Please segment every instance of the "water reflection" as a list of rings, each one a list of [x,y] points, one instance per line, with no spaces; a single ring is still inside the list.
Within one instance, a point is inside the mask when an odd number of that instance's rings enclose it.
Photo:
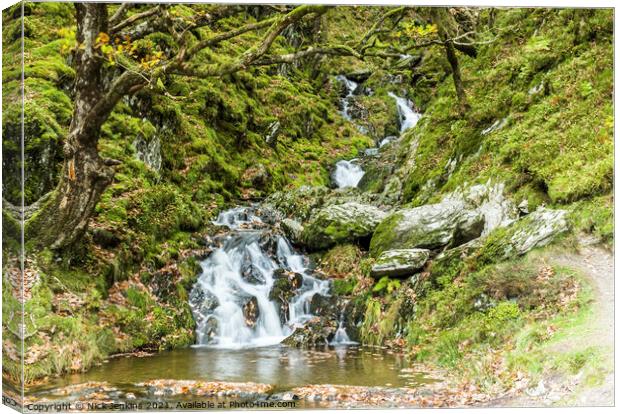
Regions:
[[[273,384],[280,389],[284,389],[311,384],[331,384],[381,386],[388,384],[395,386],[404,386],[409,384],[427,382],[422,375],[412,369],[410,363],[404,355],[396,353],[388,353],[380,349],[372,348],[339,346],[315,350],[302,350],[279,346],[261,348],[232,350],[227,350],[208,348],[191,348],[167,352],[144,358],[130,357],[116,358],[83,374],[77,374],[63,377],[44,387],[58,387],[91,381],[106,381],[111,384],[131,384],[156,379],[185,379],[211,381],[252,382]]]

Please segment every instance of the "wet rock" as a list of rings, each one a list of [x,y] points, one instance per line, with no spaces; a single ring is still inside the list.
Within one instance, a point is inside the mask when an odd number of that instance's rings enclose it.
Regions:
[[[338,243],[353,242],[365,237],[370,236],[377,226],[386,215],[386,213],[374,206],[361,204],[354,202],[349,202],[344,204],[328,206],[319,210],[315,213],[304,227],[302,238],[307,247],[318,250],[328,248]]]
[[[258,305],[258,301],[256,297],[252,297],[249,301],[247,301],[243,307],[243,313],[245,320],[246,325],[252,328],[255,326],[260,314]]]
[[[430,251],[426,249],[397,249],[382,252],[372,267],[371,272],[371,276],[378,279],[384,276],[395,277],[401,277],[410,275],[423,268],[430,256]]]
[[[294,273],[291,275],[289,275],[289,279],[291,283],[292,288],[296,290],[297,289],[298,289],[302,286],[303,282],[303,276],[299,273]]]
[[[200,308],[201,312],[206,314],[207,312],[212,311],[220,305],[216,297],[211,293],[200,288],[195,288],[191,290],[189,299],[191,303]]]
[[[281,342],[284,344],[293,347],[302,348],[321,346],[326,346],[333,338],[337,330],[337,323],[333,320],[322,317],[315,317],[307,322],[303,327],[296,328],[292,334]]]
[[[295,289],[287,274],[281,272],[279,277],[274,271],[274,282],[269,295],[269,300],[275,303],[280,319],[283,324],[289,319],[289,302],[295,295]]]
[[[386,250],[419,248],[433,249],[450,244],[459,245],[480,236],[484,228],[484,220],[480,212],[465,209],[465,203],[461,200],[448,198],[437,204],[425,205],[415,208],[399,210],[389,216],[379,224],[371,240],[370,249],[372,254],[377,257]]]
[[[302,224],[298,221],[293,219],[285,218],[280,223],[282,229],[287,238],[293,242],[297,244],[301,242],[301,237],[304,229]]]
[[[260,269],[253,264],[248,260],[244,260],[244,264],[241,267],[241,275],[244,280],[249,283],[254,284],[265,284],[265,279]]]
[[[203,337],[207,338],[207,342],[209,342],[218,335],[219,327],[218,320],[214,317],[209,317],[204,324],[204,329],[200,330]]]
[[[354,299],[347,302],[344,307],[344,311],[342,312],[343,320],[342,320],[344,328],[351,341],[361,342],[361,337],[359,331],[364,319],[367,303],[362,297],[358,299]]]
[[[259,245],[262,250],[266,252],[270,255],[275,255],[277,251],[278,237],[276,234],[270,232],[261,235],[258,241]]]
[[[338,301],[338,297],[334,296],[326,296],[319,294],[314,294],[310,302],[310,312],[315,315],[327,318],[334,320],[338,319],[340,313],[340,309]]]

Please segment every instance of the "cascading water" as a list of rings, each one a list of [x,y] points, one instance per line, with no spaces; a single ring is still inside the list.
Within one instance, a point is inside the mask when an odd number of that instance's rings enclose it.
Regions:
[[[400,119],[400,134],[411,128],[415,126],[419,120],[422,114],[416,112],[411,108],[410,103],[406,98],[400,97],[390,92],[389,91],[388,95],[396,100],[399,115]]]
[[[347,78],[343,75],[339,75],[335,78],[340,82],[342,82],[345,86],[347,93],[342,99],[341,102],[342,110],[342,114],[347,120],[351,121],[352,119],[351,115],[349,114],[350,102],[349,103],[350,98],[354,96],[354,91],[358,88],[358,83],[355,82]]]
[[[197,345],[227,348],[258,347],[278,344],[298,326],[314,316],[309,312],[309,302],[315,294],[328,295],[329,283],[311,276],[307,268],[307,258],[296,253],[286,238],[273,234],[269,225],[258,215],[253,207],[238,207],[221,213],[214,223],[229,227],[231,231],[224,239],[222,245],[215,250],[201,264],[202,272],[190,295],[190,305],[197,324]],[[284,317],[270,294],[278,277],[287,277],[299,274],[301,281],[294,297],[288,303],[288,314]]]
[[[357,158],[352,160],[342,160],[336,163],[336,167],[333,174],[333,180],[338,188],[351,187],[357,187],[357,186],[365,173],[359,164],[357,164]]]
[[[355,345],[359,343],[351,340],[346,331],[344,324],[344,311],[345,307],[343,307],[343,311],[340,315],[338,328],[335,334],[334,338],[331,343],[331,345]]]

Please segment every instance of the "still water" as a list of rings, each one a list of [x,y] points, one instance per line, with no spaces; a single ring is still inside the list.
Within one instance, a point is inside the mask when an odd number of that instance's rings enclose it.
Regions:
[[[212,348],[196,347],[160,353],[149,357],[117,357],[84,373],[63,376],[34,391],[38,394],[74,384],[90,382],[105,382],[119,388],[154,379],[195,380],[237,382],[255,382],[275,385],[277,390],[285,390],[309,384],[331,384],[398,387],[418,385],[429,381],[418,373],[411,373],[410,364],[405,356],[374,348],[360,347],[331,347],[324,350],[303,350],[280,346],[231,350]]]

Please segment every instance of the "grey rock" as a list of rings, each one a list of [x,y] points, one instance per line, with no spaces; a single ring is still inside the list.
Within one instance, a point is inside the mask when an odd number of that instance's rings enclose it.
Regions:
[[[295,243],[300,243],[302,239],[301,238],[304,228],[302,224],[298,221],[290,218],[286,218],[281,221],[280,225],[284,233],[288,239]]]
[[[441,202],[434,204],[428,204],[415,208],[396,211],[379,225],[371,241],[371,252],[376,256],[387,250],[407,248],[422,248],[433,249],[445,246],[453,247],[461,245],[481,236],[485,236],[498,227],[505,227],[516,221],[519,217],[519,210],[512,201],[504,196],[504,185],[500,183],[493,185],[490,181],[485,184],[474,185],[466,189],[461,189],[445,196]]]
[[[302,234],[302,238],[306,246],[312,249],[325,249],[339,243],[348,242],[353,242],[361,238],[366,237],[371,235],[379,223],[388,215],[383,211],[371,205],[367,205],[354,202],[348,202],[340,205],[330,205],[319,210],[313,215],[305,226]]]
[[[484,218],[478,210],[468,210],[463,200],[456,198],[446,198],[441,203],[425,205],[415,208],[399,210],[386,218],[377,228],[372,238],[370,248],[373,255],[378,256],[384,251],[396,249],[425,248],[432,249],[450,244],[459,245],[480,236],[484,227]]]
[[[568,230],[567,212],[563,210],[555,210],[544,208],[540,208],[520,221],[519,226],[517,226],[510,239],[510,243],[518,255],[522,255],[535,248],[544,246],[548,244],[558,235]]]
[[[501,227],[506,227],[518,219],[519,215],[519,210],[512,201],[504,196],[504,183],[491,184],[490,181],[485,184],[476,185],[469,188],[467,192],[461,195],[466,203],[468,208],[473,209],[477,209],[484,218],[484,227],[482,235],[487,235],[496,228]]]
[[[430,256],[430,251],[426,249],[397,249],[383,252],[372,267],[370,275],[374,278],[380,278],[384,276],[395,277],[399,277],[411,275],[416,271],[421,269],[426,263]]]

